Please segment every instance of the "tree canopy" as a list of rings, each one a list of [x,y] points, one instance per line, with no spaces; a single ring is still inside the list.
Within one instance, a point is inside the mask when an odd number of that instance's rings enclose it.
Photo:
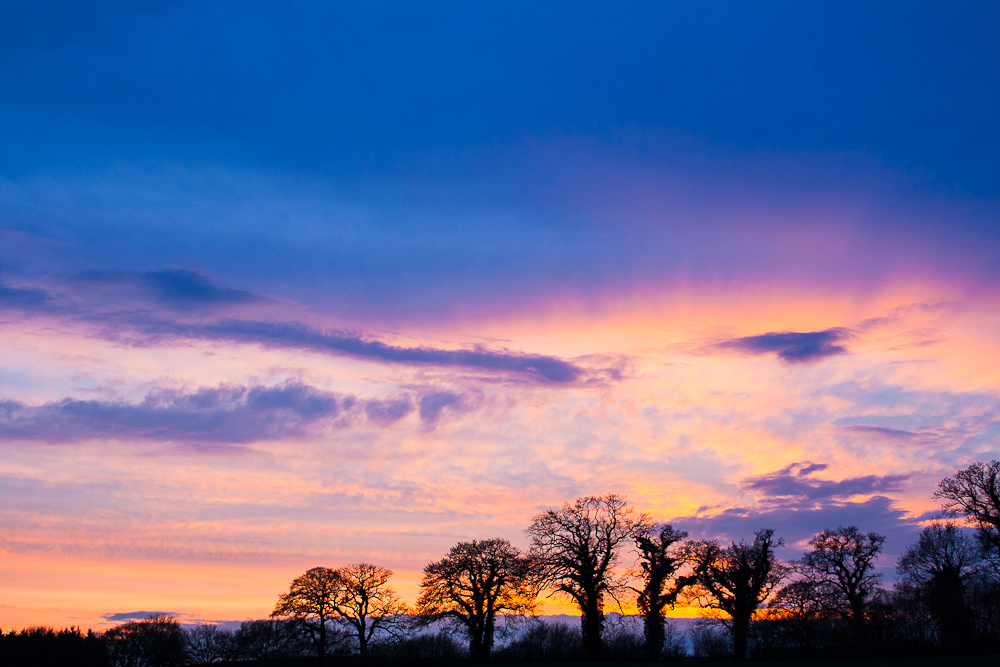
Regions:
[[[644,618],[644,635],[647,658],[658,661],[662,652],[665,637],[663,611],[667,605],[673,606],[682,590],[695,580],[693,576],[678,576],[678,572],[687,562],[683,552],[683,542],[689,533],[675,530],[670,524],[654,524],[637,527],[634,537],[639,559],[640,573],[643,584],[642,589],[637,589],[637,605]]]
[[[328,645],[328,622],[337,615],[337,602],[343,586],[343,578],[337,570],[324,567],[315,567],[293,580],[287,593],[281,594],[271,615],[275,618],[285,618],[294,619],[299,622],[309,636],[320,664],[324,663]]]
[[[614,578],[613,569],[619,562],[621,548],[634,536],[637,527],[650,523],[647,516],[637,515],[622,495],[585,496],[556,510],[548,510],[534,516],[527,532],[532,542],[530,554],[540,565],[545,582],[556,592],[571,598],[580,608],[584,650],[593,658],[601,653],[605,598],[616,597],[626,586]]]
[[[536,564],[505,539],[494,538],[467,542],[460,542],[451,548],[446,557],[425,567],[416,611],[429,619],[444,619],[460,627],[468,636],[471,657],[478,662],[488,661],[493,647],[497,616],[509,614],[529,614],[535,612],[538,578]]]
[[[810,550],[803,555],[798,564],[804,576],[817,584],[817,590],[829,609],[847,616],[851,619],[855,646],[860,647],[864,642],[866,615],[869,602],[881,579],[881,575],[875,570],[875,561],[882,549],[886,537],[875,532],[863,533],[855,526],[841,527],[834,529],[826,529],[815,535],[809,541]]]
[[[989,555],[994,566],[1000,571],[1000,461],[992,460],[988,462],[977,462],[958,472],[954,476],[942,480],[934,497],[942,501],[944,508],[954,514],[966,517],[977,529],[977,535],[984,549]]]
[[[756,532],[754,543],[734,542],[728,547],[723,547],[715,540],[700,541],[689,544],[687,555],[696,568],[695,586],[691,589],[690,598],[705,607],[719,610],[730,616],[732,623],[733,652],[736,658],[742,661],[746,656],[749,624],[758,608],[780,584],[787,570],[775,554],[775,548],[783,545],[783,540],[774,538],[774,529],[761,529]]]

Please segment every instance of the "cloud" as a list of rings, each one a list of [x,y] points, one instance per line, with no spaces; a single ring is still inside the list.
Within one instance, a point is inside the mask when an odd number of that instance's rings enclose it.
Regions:
[[[215,324],[191,325],[163,322],[146,326],[143,331],[149,335],[171,335],[216,340],[259,343],[266,346],[302,348],[336,353],[383,362],[458,367],[495,372],[508,372],[536,379],[546,383],[562,384],[573,382],[583,375],[584,370],[573,363],[551,356],[489,350],[481,347],[459,350],[445,350],[428,347],[399,347],[345,332],[320,330],[297,322],[279,322],[236,320],[224,320]]]
[[[920,434],[908,431],[887,427],[867,425],[851,425],[841,427],[837,430],[842,431],[865,434],[871,434],[884,436],[896,439],[911,439],[919,437]]]
[[[50,442],[69,442],[97,438],[122,438],[143,440],[242,443],[302,434],[307,426],[321,419],[332,418],[353,404],[353,397],[337,398],[333,394],[292,381],[273,387],[220,386],[187,393],[167,390],[149,394],[142,402],[135,404],[118,401],[108,401],[65,399],[31,407],[16,401],[0,401],[0,440],[36,440]]]
[[[177,616],[176,612],[154,611],[136,611],[132,612],[107,613],[101,617],[109,621],[119,621],[142,620],[155,616]]]
[[[196,270],[177,268],[167,268],[157,271],[144,272],[117,269],[107,270],[89,270],[74,275],[74,283],[93,284],[139,288],[149,293],[159,303],[176,310],[186,310],[207,306],[258,302],[262,298],[248,291],[222,288],[215,285],[208,276]]]
[[[421,420],[430,425],[436,423],[445,407],[455,408],[460,404],[460,398],[456,393],[448,391],[442,391],[426,395],[421,398],[420,403],[419,412]]]
[[[813,507],[793,507],[753,508],[741,507],[731,508],[710,516],[679,517],[672,520],[673,527],[688,531],[693,538],[721,538],[725,540],[752,539],[755,530],[766,527],[775,528],[790,546],[800,544],[825,528],[854,525],[865,531],[874,530],[888,537],[884,561],[892,561],[891,556],[899,554],[916,539],[920,529],[917,518],[909,517],[905,511],[896,507],[892,499],[880,495],[861,502],[825,502]],[[778,555],[786,560],[796,555],[786,552]]]
[[[51,300],[50,295],[45,290],[34,288],[13,288],[0,283],[0,307],[13,308],[27,308],[36,307]]]
[[[835,344],[850,338],[851,334],[849,330],[842,328],[833,328],[815,332],[772,332],[754,336],[737,338],[712,345],[716,349],[733,350],[744,354],[755,355],[776,353],[778,357],[789,363],[797,363],[817,361],[824,358],[847,353],[847,347]]]
[[[165,318],[153,319],[147,310],[104,311],[98,305],[83,316],[84,308],[81,304],[64,301],[57,310],[74,314],[89,323],[102,326],[102,337],[113,339],[131,338],[131,343],[146,344],[169,337],[254,343],[272,347],[299,348],[391,363],[444,366],[513,374],[550,384],[566,384],[582,379],[588,372],[583,366],[553,356],[489,349],[479,346],[469,349],[447,350],[430,347],[398,347],[353,332],[320,330],[299,322],[228,319],[206,324],[191,324]],[[115,270],[88,270],[76,275],[72,281],[77,285],[122,287],[128,290],[140,289],[171,310],[188,310],[215,305],[235,305],[261,301],[262,297],[251,292],[216,287],[203,273],[186,269],[167,269],[150,272]],[[8,288],[0,284],[0,307],[53,311],[52,298],[45,290]],[[590,369],[592,377],[620,380],[622,375],[620,368]]]
[[[910,476],[904,475],[877,476],[873,475],[846,479],[839,481],[818,480],[810,477],[812,473],[821,471],[827,468],[826,464],[794,463],[774,473],[750,478],[743,481],[742,488],[758,492],[767,502],[792,503],[830,499],[842,499],[858,495],[867,495],[895,491]]]
[[[369,400],[365,405],[365,412],[368,419],[381,425],[386,425],[395,422],[409,414],[414,407],[408,397],[404,398],[391,400]]]

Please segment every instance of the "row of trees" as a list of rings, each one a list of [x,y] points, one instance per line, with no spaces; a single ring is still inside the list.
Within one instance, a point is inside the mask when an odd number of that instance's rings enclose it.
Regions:
[[[326,623],[332,619],[346,625],[363,657],[376,634],[396,634],[410,623],[443,622],[468,637],[470,657],[477,662],[489,661],[500,617],[533,614],[543,591],[572,600],[581,612],[581,647],[588,658],[602,655],[606,605],[634,600],[643,617],[646,658],[657,659],[662,655],[665,634],[664,609],[682,600],[714,611],[729,631],[731,652],[738,660],[746,657],[753,621],[798,637],[800,648],[810,648],[820,627],[849,625],[849,644],[854,654],[864,653],[872,638],[873,608],[885,609],[889,595],[875,566],[886,537],[851,526],[827,529],[813,536],[802,559],[784,564],[775,553],[784,542],[769,528],[758,530],[752,542],[738,541],[726,546],[715,540],[687,540],[688,534],[636,512],[622,496],[586,497],[534,516],[527,530],[532,545],[526,554],[502,538],[457,543],[442,560],[426,565],[416,608],[408,610],[388,584],[390,571],[365,563],[334,569],[315,568],[295,580],[278,602],[273,617],[299,620],[313,637],[320,662],[326,650]],[[967,646],[972,637],[971,608],[967,593],[972,579],[995,581],[1000,567],[1000,462],[978,463],[943,481],[936,495],[949,513],[967,517],[977,529],[974,540],[953,523],[930,524],[896,565],[901,576],[895,597],[921,609],[931,621],[930,633],[940,647],[951,652]],[[637,555],[636,567],[622,573],[621,557],[630,546]]]
[[[183,632],[174,618],[158,617],[121,624],[101,634],[35,629],[0,636],[0,656],[5,664],[44,664],[39,660],[21,662],[8,658],[29,645],[85,646],[92,664],[139,667],[235,660],[267,660],[312,652],[321,665],[329,650],[370,655],[374,645],[382,656],[390,646],[396,657],[424,655],[440,660],[456,651],[449,636],[426,632],[431,624],[464,635],[472,661],[490,661],[498,634],[535,614],[541,595],[559,596],[574,602],[581,614],[581,631],[573,642],[559,627],[535,623],[504,646],[506,660],[531,660],[532,656],[600,658],[610,640],[618,657],[633,656],[638,646],[648,661],[679,653],[676,634],[663,618],[666,608],[682,601],[711,611],[688,635],[698,656],[807,657],[872,653],[875,646],[903,646],[961,652],[977,644],[1000,649],[1000,461],[975,464],[942,481],[936,494],[946,512],[967,518],[975,530],[974,536],[951,521],[931,523],[897,562],[898,582],[888,591],[875,567],[886,538],[851,526],[826,529],[812,537],[801,559],[785,563],[776,556],[782,541],[770,527],[757,531],[752,541],[689,540],[686,533],[635,511],[620,495],[586,497],[534,516],[527,530],[531,548],[525,553],[500,537],[458,543],[440,560],[426,565],[416,606],[406,606],[390,584],[391,570],[364,562],[337,568],[315,567],[296,579],[279,598],[269,621],[246,621],[236,632],[205,625]],[[643,637],[633,643],[619,625],[607,632],[605,610],[610,605],[620,610],[633,601],[642,615]],[[622,568],[625,552],[635,553],[634,567]]]
[[[125,622],[101,633],[71,627],[57,631],[47,627],[31,627],[0,634],[0,665],[12,667],[168,667],[236,661],[270,665],[291,664],[315,664],[315,643],[301,622],[291,619],[246,620],[235,630],[208,624],[185,628],[172,616],[154,615],[148,618]],[[378,647],[379,657],[402,664],[459,662],[463,652],[461,646],[449,635],[420,635],[400,638],[392,643],[381,642]],[[331,624],[327,640],[341,657],[349,652],[346,633],[343,628]]]

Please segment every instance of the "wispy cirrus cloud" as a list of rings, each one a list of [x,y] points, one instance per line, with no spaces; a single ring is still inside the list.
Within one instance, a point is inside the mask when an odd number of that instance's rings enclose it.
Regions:
[[[732,351],[748,355],[776,354],[779,358],[789,363],[801,363],[818,361],[825,358],[848,353],[847,347],[839,344],[851,338],[852,334],[848,329],[838,327],[814,332],[771,332],[759,335],[736,338],[711,345],[713,349]]]

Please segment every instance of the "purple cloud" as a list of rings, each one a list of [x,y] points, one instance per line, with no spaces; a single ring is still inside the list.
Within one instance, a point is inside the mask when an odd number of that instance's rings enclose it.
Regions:
[[[856,525],[865,531],[874,530],[888,536],[884,561],[889,562],[915,540],[920,529],[919,518],[911,518],[905,511],[895,507],[893,499],[883,496],[875,496],[863,502],[826,501],[809,507],[785,506],[758,508],[736,507],[710,516],[678,517],[671,520],[674,527],[688,531],[694,537],[721,537],[725,540],[736,540],[752,537],[754,531],[762,527],[774,527],[790,546],[805,540],[823,529],[840,525]],[[797,556],[791,550],[781,555],[786,560]]]
[[[774,353],[780,358],[789,363],[813,362],[828,357],[848,353],[847,347],[835,344],[850,338],[851,334],[846,328],[833,328],[815,332],[774,332],[753,336],[738,338],[715,344],[714,348],[737,351],[744,354],[755,355]]]
[[[266,346],[305,348],[392,363],[461,367],[479,370],[515,373],[548,383],[562,384],[572,382],[583,374],[583,369],[565,360],[549,356],[498,351],[477,347],[470,350],[444,350],[428,347],[399,347],[344,332],[319,330],[297,322],[276,322],[237,320],[225,320],[214,324],[204,325],[186,325],[171,323],[160,323],[147,326],[143,331],[150,335],[173,335],[208,339],[258,343]]]
[[[365,411],[368,419],[382,425],[386,425],[395,422],[409,414],[413,410],[413,406],[408,397],[403,399],[385,400],[370,400],[365,405]]]
[[[156,616],[177,616],[176,612],[150,611],[136,611],[132,612],[107,613],[102,616],[105,620],[112,621],[144,620]]]
[[[420,401],[419,413],[422,421],[428,424],[435,424],[445,407],[456,407],[460,402],[459,396],[456,393],[448,391],[442,391],[423,396]]]
[[[787,502],[816,501],[816,500],[845,498],[855,495],[864,495],[894,491],[909,477],[908,475],[870,476],[850,478],[835,482],[810,478],[811,473],[827,469],[827,464],[795,463],[777,472],[744,480],[741,486],[745,489],[757,491],[770,501]]]
[[[443,366],[513,374],[545,383],[566,384],[580,379],[586,372],[583,367],[553,356],[488,349],[478,346],[471,349],[447,350],[430,347],[411,347],[395,346],[351,332],[322,330],[297,322],[228,319],[207,324],[194,324],[165,319],[152,319],[148,309],[142,308],[107,313],[98,307],[83,315],[86,309],[79,304],[64,300],[56,309],[51,303],[52,297],[42,289],[14,289],[0,285],[0,307],[35,310],[72,312],[77,317],[103,328],[103,335],[113,339],[130,338],[133,343],[143,344],[142,336],[151,341],[170,337],[255,343],[271,347],[300,348],[390,363]],[[117,286],[130,290],[140,289],[139,301],[146,301],[150,298],[174,311],[191,310],[208,306],[231,305],[260,301],[263,297],[247,291],[216,287],[203,273],[187,269],[170,268],[151,272],[123,270],[93,270],[77,274],[74,279],[76,285]],[[602,369],[610,379],[621,379],[620,369]],[[126,299],[137,295],[127,293]]]
[[[324,418],[332,418],[353,404],[354,399],[349,397],[338,399],[332,394],[293,381],[273,387],[257,387],[224,386],[203,389],[190,393],[163,391],[153,393],[137,404],[115,401],[63,399],[38,406],[28,406],[16,401],[0,401],[0,440],[36,440],[50,442],[69,442],[97,438],[117,438],[168,441],[243,443],[299,434],[310,424]]]

